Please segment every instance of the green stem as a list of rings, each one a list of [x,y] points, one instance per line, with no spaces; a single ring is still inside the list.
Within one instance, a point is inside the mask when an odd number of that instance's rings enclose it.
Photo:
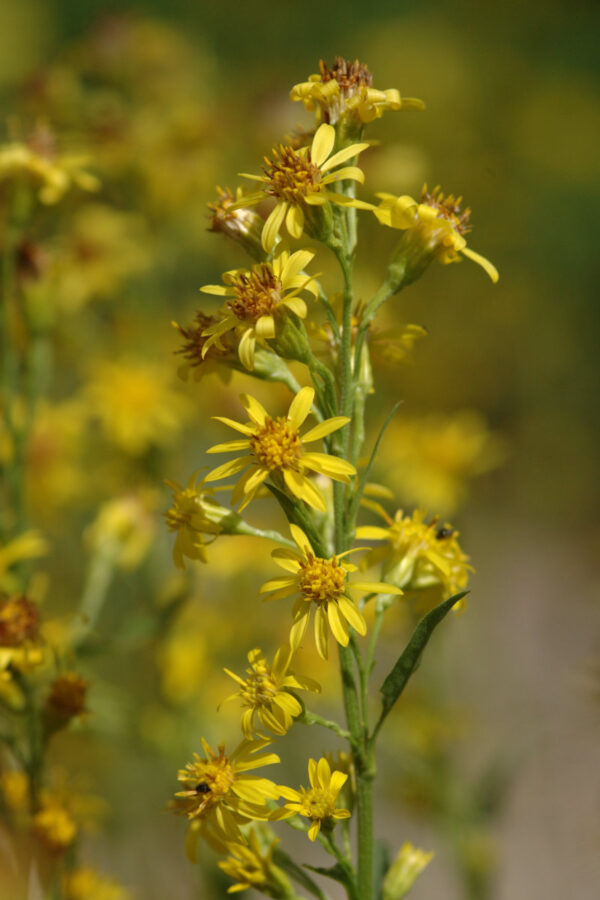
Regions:
[[[336,722],[332,720],[328,720],[310,711],[305,709],[300,717],[295,721],[308,725],[317,725],[329,729],[339,736],[350,742],[352,741],[352,737],[349,731],[345,730]]]
[[[105,601],[114,572],[115,560],[118,549],[118,542],[109,541],[100,548],[92,559],[82,597],[79,611],[71,627],[71,643],[74,648],[81,646],[86,640],[95,627]]]

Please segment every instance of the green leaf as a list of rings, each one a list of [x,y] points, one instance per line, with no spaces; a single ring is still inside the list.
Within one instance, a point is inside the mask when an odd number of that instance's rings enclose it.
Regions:
[[[382,710],[380,724],[385,718],[402,693],[407,683],[420,662],[421,656],[435,629],[442,621],[448,613],[468,592],[464,591],[452,596],[429,612],[419,623],[415,629],[407,645],[380,689],[383,696]]]
[[[272,858],[273,862],[306,890],[319,900],[327,900],[327,896],[302,868],[295,863],[282,849],[275,848]]]

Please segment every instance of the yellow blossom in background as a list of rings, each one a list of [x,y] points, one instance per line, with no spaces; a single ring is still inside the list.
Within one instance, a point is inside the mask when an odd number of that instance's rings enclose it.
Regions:
[[[368,123],[381,116],[385,110],[424,109],[423,101],[413,98],[402,98],[398,90],[394,89],[379,90],[372,87],[373,78],[368,66],[356,60],[352,62],[337,55],[331,68],[321,59],[319,65],[320,73],[310,75],[307,81],[295,85],[290,92],[290,98],[294,101],[302,101],[308,111],[317,111],[317,121],[323,121],[334,125],[343,116],[348,113],[356,116],[361,123]]]
[[[238,269],[223,273],[224,285],[207,285],[200,289],[205,293],[232,298],[226,302],[226,308],[217,324],[208,326],[204,334],[208,338],[202,350],[203,357],[215,343],[219,347],[221,335],[238,328],[241,334],[238,347],[239,357],[245,368],[252,371],[254,367],[254,353],[256,343],[275,338],[277,325],[288,311],[303,319],[307,316],[306,302],[298,295],[305,291],[311,293],[316,300],[318,293],[318,288],[314,280],[302,272],[314,257],[314,252],[307,250],[298,251],[290,255],[287,251],[281,250],[270,263],[263,263],[253,266],[251,270]]]
[[[0,595],[0,681],[10,681],[12,676],[11,669],[21,672],[29,672],[41,665],[44,659],[39,631],[40,621],[39,611],[35,603],[23,595]]]
[[[330,630],[338,643],[346,647],[349,641],[349,625],[362,635],[366,633],[367,627],[363,616],[349,595],[351,590],[367,593],[402,593],[399,589],[389,584],[377,582],[348,582],[348,576],[358,568],[344,559],[352,550],[324,559],[317,556],[304,532],[297,525],[289,524],[292,536],[299,549],[300,553],[284,548],[273,550],[272,556],[279,566],[291,574],[268,581],[261,588],[261,593],[272,593],[268,600],[298,595],[292,610],[294,622],[290,634],[290,644],[293,652],[299,647],[307,627],[311,609],[315,605],[314,629],[315,643],[320,656],[326,660],[328,653],[328,635]]]
[[[384,578],[406,590],[422,590],[433,587],[441,587],[446,597],[466,588],[472,568],[469,564],[469,557],[464,554],[458,542],[458,533],[448,522],[441,526],[437,517],[426,523],[424,511],[415,510],[411,516],[405,516],[402,510],[398,510],[393,519],[380,506],[378,510],[388,527],[364,526],[357,528],[356,537],[360,539],[384,541],[384,545],[373,550],[365,558],[365,565],[371,566],[382,561],[383,565],[382,573]],[[373,504],[371,508],[377,508],[378,504]]]
[[[436,509],[450,516],[462,507],[468,495],[471,481],[503,464],[508,454],[507,443],[501,435],[491,429],[482,415],[475,410],[464,409],[454,413],[429,413],[422,416],[404,415],[391,425],[388,438],[381,446],[381,467],[390,474],[392,484],[399,496],[422,508]]]
[[[262,848],[254,829],[249,834],[248,844],[228,844],[229,855],[225,860],[218,862],[218,866],[236,883],[227,889],[229,894],[252,888],[259,890],[268,886],[279,872],[272,863],[272,856],[274,848],[280,841],[276,838],[271,841],[266,849]]]
[[[44,522],[50,527],[57,508],[63,509],[76,503],[80,506],[89,496],[90,483],[82,460],[86,449],[85,441],[88,422],[88,412],[84,403],[78,399],[69,399],[58,403],[42,402],[39,406],[30,434],[27,451],[27,488],[29,500],[44,517]]]
[[[173,560],[178,568],[185,568],[185,558],[207,562],[204,535],[215,536],[221,532],[224,518],[231,518],[234,514],[229,510],[219,505],[214,498],[214,489],[204,487],[206,478],[198,479],[197,473],[193,473],[185,488],[176,481],[168,480],[166,482],[173,492],[173,500],[172,505],[165,515],[169,529],[177,533],[173,550]]]
[[[299,791],[284,786],[280,786],[281,795],[289,801],[271,815],[271,820],[276,821],[298,814],[311,819],[311,824],[308,831],[308,836],[311,841],[315,840],[324,822],[333,819],[339,820],[349,818],[351,814],[348,810],[336,807],[337,797],[348,778],[347,774],[336,770],[332,772],[328,762],[325,758],[321,758],[318,763],[313,759],[309,760],[308,769],[310,788],[301,787]]]
[[[13,769],[5,769],[0,772],[0,790],[2,794],[3,801],[10,810],[15,813],[24,813],[28,811],[29,805],[29,780],[27,774],[21,770]]]
[[[409,196],[397,196],[387,193],[377,193],[381,202],[373,211],[380,223],[389,227],[411,232],[412,244],[421,248],[421,252],[434,254],[442,264],[446,264],[460,261],[461,254],[480,265],[494,282],[498,281],[499,275],[494,265],[485,258],[468,247],[464,235],[470,231],[470,209],[461,210],[462,198],[451,195],[445,196],[437,186],[430,194],[425,186],[419,203]]]
[[[312,679],[292,673],[289,669],[292,659],[292,651],[290,645],[285,645],[276,652],[272,665],[268,664],[261,650],[256,648],[249,652],[248,659],[250,666],[247,670],[248,678],[241,678],[228,669],[224,671],[240,685],[239,690],[227,699],[231,700],[240,698],[245,709],[242,718],[242,730],[247,740],[252,740],[255,735],[258,719],[260,724],[272,732],[279,735],[285,734],[292,726],[294,717],[301,715],[303,705],[290,693],[290,689],[305,690],[320,692],[320,686]]]
[[[85,540],[92,553],[109,553],[120,567],[127,570],[133,570],[141,563],[151,546],[156,530],[156,519],[155,514],[159,496],[155,490],[143,490],[133,494],[128,494],[109,501],[102,505],[95,519],[85,531]]]
[[[262,186],[259,191],[249,194],[236,203],[239,207],[256,205],[268,196],[276,199],[276,205],[265,222],[262,233],[262,243],[265,250],[271,253],[284,222],[288,232],[294,239],[299,239],[304,231],[306,207],[320,207],[330,202],[338,205],[372,209],[371,205],[328,189],[329,185],[341,180],[364,182],[364,174],[357,166],[336,167],[356,156],[368,147],[368,143],[352,144],[331,155],[335,144],[335,129],[330,125],[323,123],[315,134],[310,148],[295,149],[289,146],[282,146],[273,149],[271,158],[265,158],[266,164],[263,176],[243,174],[243,176],[259,182]]]
[[[48,551],[48,544],[41,532],[35,529],[31,529],[22,533],[6,543],[0,545],[0,589],[10,590],[14,580],[9,570],[21,562],[45,556]]]
[[[37,188],[39,201],[46,205],[53,205],[59,202],[73,186],[88,191],[98,190],[99,180],[82,167],[89,161],[83,156],[57,156],[54,135],[44,129],[39,129],[32,136],[29,143],[16,142],[0,145],[0,188],[3,182],[15,179],[29,181]]]
[[[406,842],[401,848],[385,876],[382,891],[382,900],[400,900],[408,894],[417,879],[432,859],[434,854],[414,847],[410,842]]]
[[[287,416],[273,419],[256,399],[248,395],[240,395],[251,421],[245,425],[224,417],[213,417],[243,434],[246,438],[210,447],[207,453],[216,453],[249,450],[249,454],[217,467],[205,477],[208,482],[224,478],[245,471],[233,489],[232,502],[236,503],[241,500],[240,510],[249,504],[265,480],[270,477],[280,489],[287,489],[292,496],[321,511],[326,512],[326,504],[320,492],[308,478],[308,474],[315,472],[346,484],[355,473],[355,467],[344,460],[329,454],[304,451],[304,444],[319,440],[346,425],[350,419],[340,416],[326,419],[301,436],[298,430],[309,414],[314,400],[314,389],[307,387],[301,389],[292,401]]]
[[[178,772],[178,779],[185,789],[176,793],[171,808],[176,812],[186,815],[190,822],[186,848],[188,857],[195,862],[197,842],[200,837],[219,849],[228,843],[246,843],[239,826],[251,820],[268,820],[270,811],[265,801],[276,799],[280,796],[279,788],[269,779],[249,774],[253,769],[280,762],[279,757],[273,753],[259,753],[270,744],[270,740],[244,741],[228,756],[225,752],[225,744],[219,745],[218,753],[214,752],[205,740],[201,739],[205,757],[194,753],[194,760]]]
[[[131,900],[131,893],[111,878],[101,874],[91,867],[83,866],[70,871],[66,872],[63,878],[62,885],[64,900]]]
[[[190,404],[188,399],[169,386],[166,368],[156,363],[142,362],[114,362],[108,359],[95,361],[91,368],[92,378],[84,390],[83,397],[88,404],[91,416],[98,420],[107,438],[125,452],[133,456],[139,456],[152,446],[169,444],[181,428],[190,411]]]
[[[57,853],[64,852],[74,841],[78,832],[77,824],[68,810],[56,800],[47,800],[42,802],[42,808],[33,816],[33,828],[36,835],[43,844],[51,851]]]

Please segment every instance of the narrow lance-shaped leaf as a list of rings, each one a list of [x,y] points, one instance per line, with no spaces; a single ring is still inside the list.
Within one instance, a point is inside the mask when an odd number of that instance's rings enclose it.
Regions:
[[[430,611],[417,625],[407,645],[381,687],[381,692],[383,696],[382,711],[379,725],[387,715],[403,691],[407,683],[418,665],[421,656],[433,632],[449,612],[468,592],[463,591],[452,596]]]
[[[275,848],[272,858],[274,863],[278,866],[307,891],[319,900],[329,900],[329,898],[306,872],[289,857],[289,855],[279,848]]]
[[[359,900],[356,891],[356,887],[353,879],[350,873],[340,862],[329,868],[312,866],[307,864],[304,867],[318,874],[325,876],[342,884],[346,887],[349,897],[353,900]]]

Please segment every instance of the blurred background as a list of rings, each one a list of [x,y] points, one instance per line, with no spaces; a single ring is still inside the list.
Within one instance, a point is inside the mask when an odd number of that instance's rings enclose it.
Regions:
[[[337,54],[368,63],[376,86],[425,100],[426,112],[388,113],[368,131],[379,144],[365,155],[366,197],[379,190],[418,196],[424,182],[462,195],[473,211],[469,245],[496,263],[501,279],[494,287],[476,265],[432,266],[420,281],[385,306],[384,325],[419,324],[428,332],[400,365],[374,359],[377,399],[369,423],[373,433],[393,401],[405,401],[382,448],[380,475],[391,479],[401,507],[424,509],[456,524],[476,570],[466,611],[441,628],[382,749],[378,825],[394,851],[407,839],[437,855],[410,895],[455,900],[561,900],[569,892],[594,900],[600,874],[599,766],[600,676],[597,365],[597,320],[600,87],[597,45],[600,9],[595,2],[371,2],[294,3],[162,0],[108,4],[105,0],[4,0],[0,6],[0,83],[3,142],[28,136],[55,141],[61,155],[83,157],[102,185],[96,193],[76,193],[33,225],[22,264],[30,304],[46,332],[44,390],[28,453],[28,518],[51,543],[39,591],[49,634],[59,636],[80,595],[104,577],[107,598],[85,661],[90,714],[51,745],[57,780],[68,776],[79,794],[104,798],[85,807],[80,839],[85,858],[113,875],[139,900],[222,898],[226,890],[209,853],[196,869],[183,856],[184,823],[163,812],[181,768],[204,734],[212,744],[237,733],[237,710],[216,707],[231,690],[222,666],[241,672],[249,647],[276,648],[289,618],[285,604],[265,618],[255,592],[274,570],[252,540],[216,541],[207,566],[192,562],[182,574],[171,565],[172,542],[162,516],[171,501],[165,477],[185,483],[222,431],[208,421],[218,411],[239,419],[239,389],[287,403],[287,393],[235,375],[231,386],[213,374],[198,382],[179,379],[178,334],[171,323],[189,324],[199,306],[198,288],[243,261],[237,248],[207,229],[207,208],[217,185],[235,188],[237,171],[258,171],[262,155],[296,127],[312,128],[311,116],[288,99],[288,90]],[[365,221],[358,260],[358,293],[367,300],[376,288],[395,238]],[[284,743],[288,784],[300,783],[318,735],[297,730]],[[401,613],[389,622],[388,663],[404,633]],[[316,656],[310,663],[318,680],[332,677]],[[0,455],[10,456],[9,440],[0,431]],[[337,681],[325,693],[325,704],[334,700]]]

